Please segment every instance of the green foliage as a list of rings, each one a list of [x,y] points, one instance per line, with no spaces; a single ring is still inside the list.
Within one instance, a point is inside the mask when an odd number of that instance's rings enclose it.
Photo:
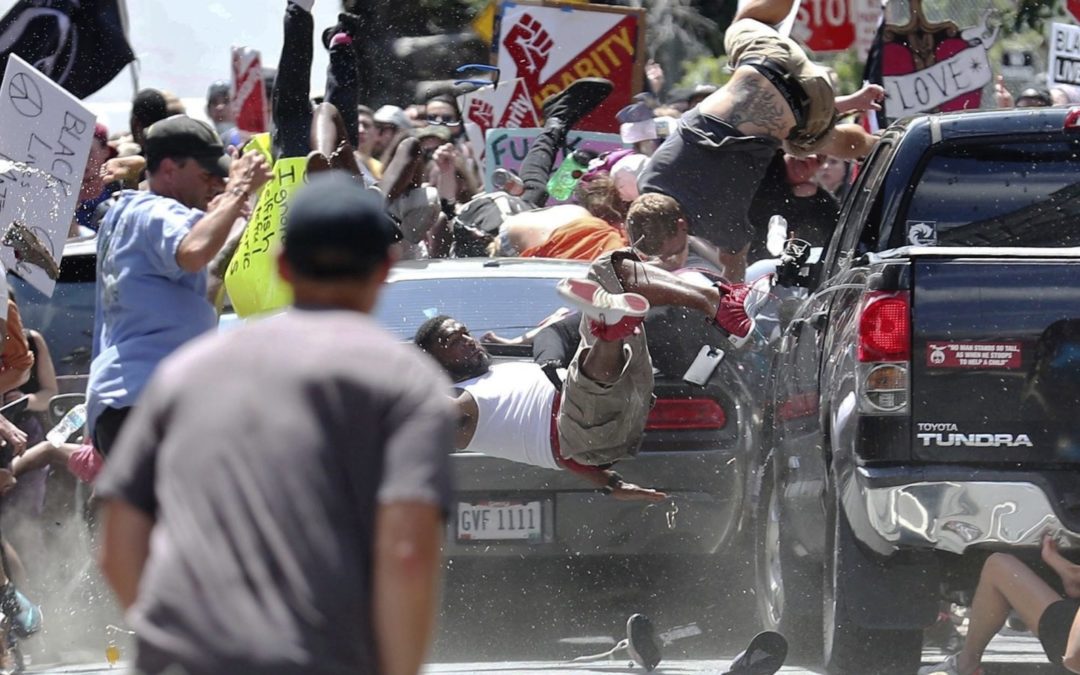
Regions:
[[[1013,31],[1020,31],[1026,29],[1042,32],[1046,21],[1061,13],[1064,9],[1061,0],[1020,0],[1011,21],[1005,24],[1011,24]]]

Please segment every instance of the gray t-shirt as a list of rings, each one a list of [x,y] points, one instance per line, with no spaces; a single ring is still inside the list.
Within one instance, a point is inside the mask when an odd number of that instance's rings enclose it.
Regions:
[[[348,311],[295,309],[225,334],[201,338],[162,363],[133,412],[96,486],[99,495],[128,502],[156,518],[137,601],[128,618],[139,640],[138,668],[154,674],[177,662],[191,675],[227,673],[294,674],[374,673],[375,662],[370,610],[375,510],[379,504],[406,501],[428,502],[448,511],[451,492],[449,470],[453,423],[448,381],[432,361],[410,345],[398,343],[366,316]]]

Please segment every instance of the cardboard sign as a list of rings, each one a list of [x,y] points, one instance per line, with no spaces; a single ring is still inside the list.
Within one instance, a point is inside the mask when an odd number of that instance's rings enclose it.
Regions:
[[[50,297],[54,289],[63,248],[73,217],[94,132],[96,117],[77,99],[13,53],[9,58],[0,91],[0,159],[7,160],[0,168],[0,223],[5,228],[0,244],[0,259],[8,269],[18,273],[37,289]]]
[[[546,3],[504,2],[499,8],[493,44],[493,63],[499,67],[503,80],[520,80],[513,93],[513,105],[531,105],[539,119],[542,100],[564,89],[575,80],[585,77],[603,77],[612,81],[616,88],[608,98],[576,126],[581,130],[611,132],[619,131],[615,113],[631,102],[632,96],[641,91],[645,57],[644,41],[645,33],[643,9],[591,5],[579,6],[568,3]]]
[[[284,221],[292,194],[304,183],[306,171],[306,158],[281,158],[274,164],[272,177],[260,192],[249,222],[225,275],[226,290],[237,314],[242,317],[263,313],[284,307],[292,302],[292,288],[277,274],[277,256],[281,245]],[[246,149],[258,149],[258,143],[268,141],[266,134],[256,137]]]
[[[911,20],[900,26],[886,24],[883,32],[882,69],[886,94],[885,111],[888,118],[893,119],[920,112],[969,110],[980,108],[982,100],[982,89],[990,83],[993,73],[988,54],[998,34],[998,28],[989,28],[989,13],[984,15],[982,25],[961,30],[952,22],[931,23],[924,17],[921,0],[911,0]]]
[[[247,132],[260,133],[268,130],[268,109],[262,72],[260,52],[244,47],[232,47],[233,104],[237,128]]]
[[[988,369],[1005,369],[1014,370],[1022,367],[1022,348],[1020,342],[992,343],[952,342],[928,342],[927,347],[927,367],[932,368]]]
[[[1066,24],[1053,23],[1051,29],[1048,71],[1047,75],[1049,87],[1060,84],[1080,85],[1080,27]]]
[[[539,129],[490,129],[487,134],[484,164],[484,176],[485,190],[493,191],[492,176],[496,168],[505,168],[517,173],[533,140],[543,131]],[[572,131],[567,135],[567,145],[570,151],[578,149],[586,149],[599,153],[609,152],[625,148],[618,134]],[[563,161],[564,155],[561,151],[556,158],[555,168]],[[551,199],[550,203],[559,203]]]

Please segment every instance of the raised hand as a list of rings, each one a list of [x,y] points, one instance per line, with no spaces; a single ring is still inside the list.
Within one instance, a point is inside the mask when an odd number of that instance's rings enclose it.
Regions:
[[[1003,76],[998,75],[995,81],[994,90],[996,103],[999,108],[1010,108],[1014,107],[1015,102],[1011,93],[1005,85]]]

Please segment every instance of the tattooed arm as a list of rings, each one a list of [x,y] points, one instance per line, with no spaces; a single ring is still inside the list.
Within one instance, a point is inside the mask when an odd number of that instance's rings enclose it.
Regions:
[[[794,115],[781,95],[769,81],[751,67],[739,68],[725,87],[701,104],[701,112],[723,119],[744,134],[754,136],[769,136],[782,140],[786,138],[795,123]]]

